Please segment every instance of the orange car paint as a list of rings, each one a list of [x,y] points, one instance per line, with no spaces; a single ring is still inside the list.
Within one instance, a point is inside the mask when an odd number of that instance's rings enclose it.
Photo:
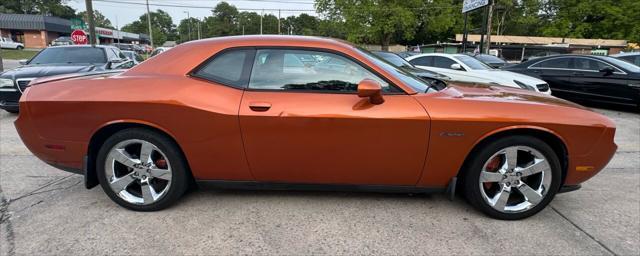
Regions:
[[[347,43],[321,38],[280,36],[244,36],[201,40],[180,45],[120,74],[72,76],[35,80],[20,100],[21,113],[15,124],[25,144],[40,159],[59,166],[81,169],[92,136],[104,126],[121,123],[136,123],[156,128],[171,136],[180,146],[195,178],[203,180],[271,181],[311,183],[397,185],[414,185],[424,187],[444,187],[458,172],[472,149],[484,139],[494,134],[515,129],[534,129],[553,135],[563,142],[569,159],[565,184],[570,185],[582,183],[605,167],[617,148],[613,141],[616,126],[607,118],[562,100],[530,92],[498,86],[466,86],[450,84],[447,89],[434,93],[418,93],[367,59]],[[219,51],[232,47],[252,47],[300,47],[317,48],[340,52],[360,61],[403,90],[405,94],[383,95],[384,103],[376,105],[357,95],[303,92],[273,92],[236,89],[189,76],[191,71]],[[46,145],[63,145],[65,150],[51,148]],[[594,167],[586,171],[575,171],[579,167]]]

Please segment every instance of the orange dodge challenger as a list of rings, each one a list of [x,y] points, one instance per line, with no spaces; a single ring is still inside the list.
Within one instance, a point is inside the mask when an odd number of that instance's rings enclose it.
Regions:
[[[108,196],[121,206],[138,211],[160,210],[177,201],[190,185],[203,184],[219,188],[353,190],[412,193],[444,191],[462,193],[473,206],[492,217],[502,219],[521,219],[539,212],[551,201],[556,193],[574,190],[605,167],[618,148],[614,142],[615,124],[608,118],[566,101],[534,92],[507,87],[449,83],[444,89],[412,75],[362,49],[344,42],[325,38],[285,36],[240,36],[201,40],[182,44],[121,73],[77,74],[34,80],[20,99],[20,115],[15,124],[24,143],[36,156],[55,167],[84,175],[87,189],[100,184]]]

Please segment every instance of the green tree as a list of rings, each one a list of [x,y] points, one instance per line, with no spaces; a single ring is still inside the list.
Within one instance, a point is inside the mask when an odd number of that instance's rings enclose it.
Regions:
[[[77,17],[74,9],[66,5],[67,0],[2,0],[0,3],[0,12],[7,13],[34,14],[48,15],[55,16],[68,19]]]
[[[184,42],[192,40],[196,40],[197,38],[199,20],[193,17],[190,18],[181,20],[177,28],[179,39],[180,42]]]
[[[546,26],[541,29],[541,35],[547,36],[589,38],[626,39],[636,42],[640,41],[640,1],[636,0],[593,0],[589,1],[571,0],[548,0],[544,2],[542,10],[542,18],[549,21]]]
[[[212,16],[206,17],[204,20],[204,29],[206,32],[205,34],[209,37],[234,35],[237,34],[237,27],[238,11],[236,7],[225,2],[220,2],[212,11]]]
[[[115,29],[112,24],[110,20],[103,15],[102,13],[97,10],[93,10],[94,16],[95,26],[97,27],[101,27],[106,28]],[[88,23],[88,16],[85,10],[77,14],[87,25]]]
[[[160,10],[156,12],[150,12],[151,18],[151,25],[153,36],[154,45],[160,45],[167,41],[174,41],[178,39],[176,27],[173,23],[171,17],[167,12]],[[148,27],[147,16],[148,15],[144,14],[139,17],[139,20],[133,22],[122,27],[122,30],[127,32],[136,33],[148,34]]]
[[[399,35],[403,39],[411,39],[415,34],[418,20],[416,13],[422,6],[423,1],[419,0],[316,0],[316,10],[327,18],[334,20],[344,20],[348,32],[347,37],[348,40],[358,43],[377,42],[381,45],[383,50],[388,50],[388,47],[395,35]]]

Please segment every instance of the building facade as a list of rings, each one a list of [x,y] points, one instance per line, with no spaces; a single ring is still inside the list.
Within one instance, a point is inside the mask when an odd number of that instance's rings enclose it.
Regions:
[[[72,24],[70,20],[52,16],[24,14],[8,14],[0,13],[0,36],[10,38],[14,41],[23,43],[26,48],[45,48],[50,45],[52,41],[59,37],[66,36],[68,37],[72,31],[71,26]],[[99,44],[126,43],[132,43],[136,44],[149,43],[149,36],[144,34],[137,34],[106,28],[96,27],[96,32]]]
[[[61,36],[68,36],[71,32],[71,23],[69,20],[51,16],[22,14],[8,14],[0,13],[0,35],[3,37],[10,38],[14,41],[23,43],[26,48],[46,48],[52,41]]]

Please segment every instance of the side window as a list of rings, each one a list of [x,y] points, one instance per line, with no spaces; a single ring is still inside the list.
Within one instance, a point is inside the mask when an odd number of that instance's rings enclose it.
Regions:
[[[124,54],[123,52],[118,49],[113,49],[120,60],[121,59],[127,59],[127,58]]]
[[[640,66],[640,56],[622,56],[624,57],[620,57],[620,59],[627,61],[636,65]]]
[[[409,61],[412,65],[427,66],[433,66],[433,57],[426,56],[428,57],[420,57],[413,59]]]
[[[356,92],[358,83],[364,79],[372,79],[378,81],[385,91],[396,91],[389,84],[358,64],[346,58],[336,54],[316,51],[273,49],[262,49],[257,51],[249,82],[249,88],[267,90],[280,90],[346,92]]]
[[[435,56],[434,58],[434,62],[433,66],[435,67],[442,68],[451,69],[451,65],[454,64],[456,64],[456,62],[450,59],[445,57]]]
[[[107,60],[112,60],[117,59],[117,55],[114,53],[113,49],[109,48],[105,48],[105,51],[107,55]]]
[[[598,71],[606,67],[609,67],[615,70],[617,70],[617,68],[603,62],[591,59],[585,58],[576,58],[574,61],[574,68],[577,69],[594,71]]]
[[[230,50],[217,55],[195,71],[192,75],[198,77],[237,88],[244,88],[247,82],[246,78],[248,74],[253,55],[253,50],[247,49],[238,49],[234,50]]]
[[[532,68],[553,68],[564,69],[568,69],[570,68],[570,64],[571,58],[555,58],[553,59],[552,59],[540,62],[533,65]]]

